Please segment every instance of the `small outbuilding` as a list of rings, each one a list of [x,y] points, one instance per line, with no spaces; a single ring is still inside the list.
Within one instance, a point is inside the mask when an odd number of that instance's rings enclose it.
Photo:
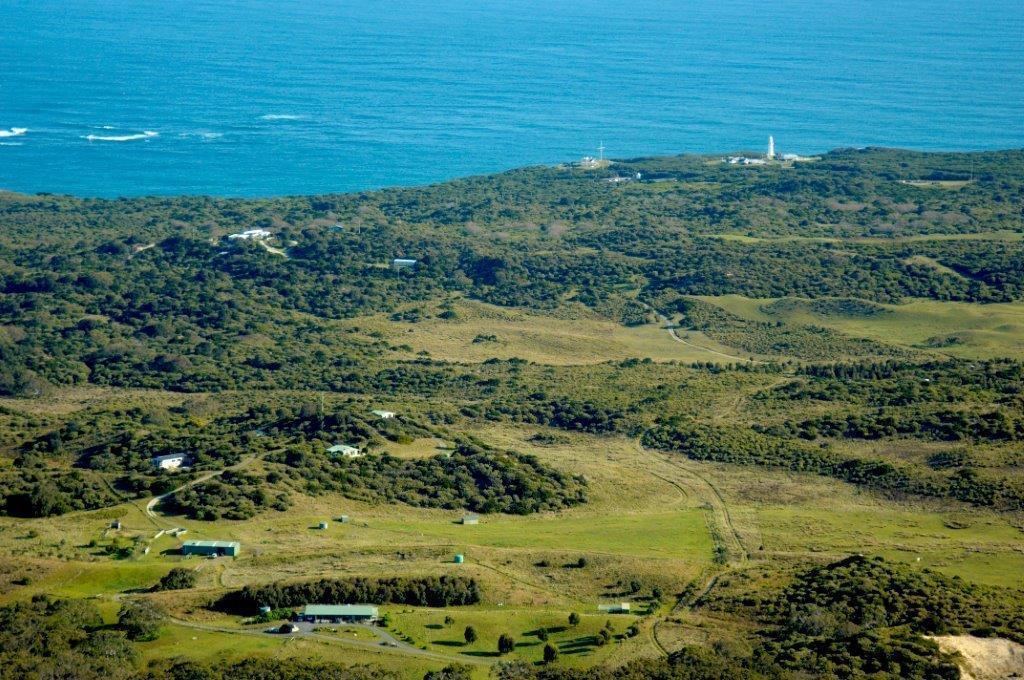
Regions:
[[[598,605],[598,610],[604,613],[614,614],[617,613],[630,613],[631,606],[629,602],[619,602],[621,603],[604,604]]]
[[[181,550],[182,554],[187,556],[191,555],[210,556],[216,557],[221,556],[237,556],[240,552],[240,543],[236,541],[193,540],[183,542]]]
[[[326,521],[323,521],[319,522],[318,527],[321,530],[326,530],[330,524]]]
[[[416,266],[418,262],[416,259],[398,258],[393,259],[393,266],[397,268],[411,268]]]
[[[371,413],[381,419],[392,419],[396,416],[395,412],[385,410],[381,410],[377,409],[372,411]]]
[[[469,513],[462,516],[460,523],[464,525],[475,525],[479,524],[480,516],[474,513]]]
[[[376,606],[368,605],[330,605],[313,604],[305,606],[299,620],[310,623],[372,623],[379,619],[379,611]]]
[[[299,632],[299,627],[292,623],[283,623],[278,629],[278,633],[283,634],[293,634]]]
[[[465,558],[463,554],[456,554],[454,557],[453,562],[456,564],[462,564],[465,562]]]
[[[345,524],[349,523],[349,516],[347,515],[342,515],[337,518],[337,521],[340,523]]]

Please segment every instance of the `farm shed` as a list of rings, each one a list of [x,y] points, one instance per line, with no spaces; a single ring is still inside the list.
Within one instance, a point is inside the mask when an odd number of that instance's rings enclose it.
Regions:
[[[376,621],[379,617],[379,612],[377,607],[369,605],[330,605],[312,604],[306,605],[300,618],[303,621],[311,623],[368,623]]]
[[[240,551],[240,542],[234,541],[194,540],[183,542],[181,550],[183,555],[220,556],[237,556]]]

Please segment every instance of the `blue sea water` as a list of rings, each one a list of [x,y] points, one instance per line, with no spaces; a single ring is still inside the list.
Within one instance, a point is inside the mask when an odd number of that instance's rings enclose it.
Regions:
[[[1024,147],[1024,1],[1016,0],[0,0],[0,188],[97,196],[161,194],[275,195],[343,191],[419,183],[594,154],[602,140],[610,157],[762,149],[772,133],[781,152],[815,152],[841,146],[887,145],[923,149],[984,149]]]

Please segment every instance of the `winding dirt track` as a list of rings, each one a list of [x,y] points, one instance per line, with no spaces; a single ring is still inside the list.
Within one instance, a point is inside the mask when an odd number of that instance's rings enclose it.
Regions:
[[[158,528],[166,528],[161,526],[159,521],[161,517],[155,510],[158,505],[164,500],[173,495],[185,489],[210,480],[210,479],[220,476],[226,472],[241,469],[249,465],[259,457],[255,454],[247,457],[238,463],[220,470],[205,473],[174,489],[165,493],[149,499],[144,508],[145,513]]]
[[[755,361],[747,357],[741,357],[725,353],[700,345],[690,342],[679,335],[671,320],[660,312],[646,303],[637,300],[637,302],[655,315],[668,333],[675,341],[693,348],[698,349],[725,358],[742,362],[752,363]]]
[[[683,461],[674,459],[673,454],[664,454],[644,449],[649,455],[653,465],[648,471],[657,478],[675,487],[685,496],[693,496],[704,502],[710,510],[717,540],[725,549],[728,561],[726,565],[712,568],[706,572],[703,585],[694,591],[679,598],[667,616],[672,616],[684,609],[691,609],[713,590],[723,572],[734,566],[745,564],[750,558],[750,554],[734,524],[727,504],[721,492],[704,476],[694,470]],[[670,652],[658,637],[659,626],[664,622],[664,617],[651,626],[651,638],[656,647],[667,656]]]

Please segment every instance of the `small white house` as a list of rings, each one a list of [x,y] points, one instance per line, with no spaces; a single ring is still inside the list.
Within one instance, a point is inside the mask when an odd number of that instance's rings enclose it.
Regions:
[[[373,410],[371,413],[381,419],[393,419],[396,415],[395,413],[390,411],[384,410]]]
[[[336,444],[326,449],[328,454],[341,456],[347,458],[358,458],[366,455],[357,447],[344,444]]]
[[[468,513],[461,518],[460,522],[464,525],[475,525],[479,524],[480,519],[478,514],[473,513]]]
[[[246,230],[242,232],[228,235],[228,240],[263,240],[271,237],[273,235],[267,230],[258,228],[254,229]]]
[[[415,267],[418,262],[416,259],[398,258],[393,259],[393,266],[397,268],[408,268]]]
[[[181,453],[176,454],[170,454],[153,457],[152,464],[159,469],[176,469],[188,466],[188,455]]]

